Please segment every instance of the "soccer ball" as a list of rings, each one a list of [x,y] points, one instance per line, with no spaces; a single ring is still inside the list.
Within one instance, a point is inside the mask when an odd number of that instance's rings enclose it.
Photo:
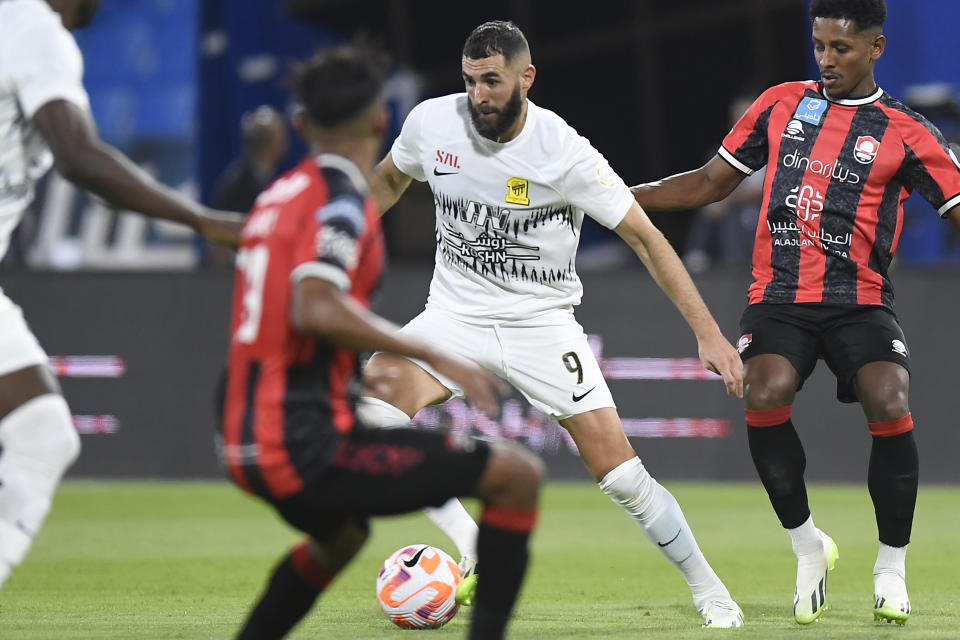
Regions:
[[[448,554],[437,548],[424,544],[412,544],[399,549],[386,559],[379,572],[376,583],[377,600],[384,614],[397,626],[410,629],[439,628],[451,620],[457,612],[456,591],[461,579],[461,574],[457,564]]]

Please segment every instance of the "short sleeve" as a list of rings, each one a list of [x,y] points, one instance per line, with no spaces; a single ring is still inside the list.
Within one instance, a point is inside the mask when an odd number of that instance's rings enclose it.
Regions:
[[[366,199],[349,187],[343,188],[350,180],[339,171],[324,168],[324,172],[332,196],[317,208],[308,224],[308,232],[301,234],[295,252],[296,264],[290,276],[295,282],[305,277],[317,277],[331,282],[344,291],[351,290],[351,274],[356,270],[360,239],[366,229]]]
[[[777,101],[774,91],[775,87],[764,92],[739,119],[724,139],[717,153],[736,169],[746,175],[750,175],[766,165],[768,154],[768,135],[767,130],[770,114]]]
[[[960,203],[960,160],[949,146],[945,138],[936,127],[918,115],[918,120],[910,120],[907,126],[900,128],[904,141],[905,153],[901,174],[904,180],[923,196],[943,216]]]
[[[59,99],[67,100],[85,110],[89,110],[89,100],[82,83],[83,65],[81,54],[72,35],[58,23],[44,17],[18,32],[4,44],[9,65],[7,72],[22,110],[29,119],[43,106],[49,102]]]
[[[606,227],[612,229],[622,221],[634,200],[629,189],[621,178],[610,166],[602,154],[598,151],[584,138],[578,136],[577,143],[579,149],[575,152],[571,167],[565,177],[562,192],[566,200]]]
[[[396,167],[405,174],[421,182],[426,181],[426,175],[423,168],[422,157],[423,120],[426,109],[425,103],[419,103],[409,114],[404,123],[400,134],[395,140],[391,149],[391,157]]]

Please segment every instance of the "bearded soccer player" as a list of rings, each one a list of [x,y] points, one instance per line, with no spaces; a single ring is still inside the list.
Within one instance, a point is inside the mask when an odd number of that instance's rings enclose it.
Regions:
[[[260,195],[244,229],[237,267],[221,446],[231,479],[244,490],[265,499],[291,525],[308,535],[276,568],[238,637],[253,640],[282,637],[295,625],[363,545],[369,533],[368,518],[442,504],[453,496],[478,496],[484,503],[477,549],[493,588],[478,595],[468,637],[495,640],[502,637],[526,568],[528,536],[534,525],[542,465],[534,455],[514,443],[457,442],[446,434],[364,428],[356,423],[354,411],[359,389],[357,351],[381,350],[422,359],[462,386],[482,410],[496,410],[492,376],[465,360],[443,353],[414,338],[398,334],[393,326],[366,310],[371,295],[379,284],[384,250],[378,212],[367,186],[388,120],[382,94],[383,66],[375,55],[361,48],[336,49],[306,64],[297,77],[297,95],[303,107],[303,133],[312,153]]]
[[[746,421],[751,456],[778,518],[789,533],[798,562],[794,615],[801,625],[818,620],[826,606],[826,577],[838,557],[837,544],[813,524],[804,482],[805,454],[789,413],[793,399],[821,355],[837,379],[838,400],[861,403],[872,439],[868,481],[879,533],[879,552],[873,569],[876,619],[904,623],[912,612],[905,583],[905,555],[910,538],[918,483],[918,457],[908,399],[910,355],[894,309],[894,294],[888,271],[903,227],[903,202],[915,188],[955,227],[960,228],[960,164],[937,128],[890,96],[874,80],[874,67],[887,45],[882,29],[887,13],[883,0],[813,0],[810,10],[814,51],[822,75],[819,82],[792,82],[769,88],[748,110],[724,140],[717,156],[700,169],[632,188],[637,202],[650,209],[690,209],[725,198],[746,175],[768,166],[753,253],[753,280],[741,324],[740,350],[745,364]]]
[[[0,2],[0,259],[8,248],[11,235],[34,197],[34,183],[53,165],[66,179],[100,196],[114,206],[189,225],[208,238],[236,246],[243,216],[209,210],[160,184],[115,149],[101,141],[89,111],[89,100],[81,81],[83,61],[70,30],[83,27],[95,13],[99,0],[4,0]],[[58,384],[47,364],[48,358],[25,322],[20,308],[0,291],[0,587],[25,557],[50,508],[52,497],[61,477],[79,453],[80,443]]]
[[[428,100],[412,110],[389,154],[378,165],[372,186],[382,211],[389,210],[414,179],[428,182],[434,194],[438,238],[435,270],[425,311],[405,326],[402,332],[469,359],[505,378],[537,408],[569,430],[585,464],[603,491],[631,515],[643,532],[684,576],[706,627],[742,627],[742,613],[702,553],[676,499],[648,473],[624,433],[613,399],[572,308],[580,302],[582,287],[574,266],[583,216],[588,215],[617,232],[636,252],[695,332],[704,366],[721,374],[730,394],[742,394],[742,365],[736,352],[720,331],[674,251],[631,196],[627,187],[596,149],[555,114],[534,104],[526,97],[536,75],[527,42],[521,30],[510,22],[489,22],[476,27],[465,43],[461,63],[466,92]],[[383,427],[407,424],[421,408],[462,394],[462,387],[423,362],[381,352],[371,359],[365,373],[378,383],[361,405],[361,419]],[[468,572],[475,558],[476,525],[457,500],[427,513],[456,543]],[[472,575],[461,586],[475,586],[478,599],[491,588],[485,568],[478,582]],[[459,602],[469,603],[471,592],[466,587],[458,591]]]

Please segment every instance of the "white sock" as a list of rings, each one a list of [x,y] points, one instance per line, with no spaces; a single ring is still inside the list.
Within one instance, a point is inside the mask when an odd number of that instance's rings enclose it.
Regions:
[[[79,454],[80,444],[69,409],[60,395],[48,394],[31,399],[11,412],[0,421],[0,532],[0,587],[12,570],[21,563],[49,510],[53,494],[62,475]]]
[[[432,521],[453,541],[462,557],[466,556],[472,558],[475,563],[477,559],[477,540],[479,532],[478,526],[457,498],[452,498],[439,507],[422,509],[424,513]]]
[[[681,571],[691,590],[695,605],[699,610],[709,601],[731,599],[728,591],[706,560],[699,547],[676,499],[649,475],[637,456],[612,469],[599,483],[601,490],[630,514],[648,539]]]
[[[369,427],[390,428],[410,425],[412,419],[407,414],[398,408],[382,400],[367,396],[361,396],[356,408],[356,415],[359,421]]]
[[[885,574],[897,574],[901,579],[905,579],[905,557],[908,546],[898,547],[893,547],[880,542],[878,554],[874,569],[874,576]]]
[[[823,551],[823,543],[818,530],[815,526],[811,515],[804,523],[795,528],[786,530],[791,538],[794,553],[799,557]]]
[[[426,516],[453,541],[462,557],[467,556],[476,561],[477,557],[476,547],[479,530],[477,525],[457,498],[452,498],[440,507],[422,509]],[[364,396],[359,401],[356,413],[359,420],[368,426],[382,428],[392,428],[410,425],[411,419],[406,413],[394,406],[380,399]]]

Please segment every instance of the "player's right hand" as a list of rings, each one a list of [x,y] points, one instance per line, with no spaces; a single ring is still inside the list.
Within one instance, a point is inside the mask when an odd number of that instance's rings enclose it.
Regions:
[[[735,395],[739,398],[743,398],[743,365],[741,357],[735,348],[718,331],[716,335],[699,341],[699,357],[705,368],[718,374],[722,377],[726,387],[728,395]]]
[[[439,373],[449,378],[461,387],[470,403],[492,418],[498,418],[500,411],[500,403],[497,394],[506,392],[506,384],[501,380],[492,374],[469,361],[455,356],[443,354],[435,354],[429,361],[430,365]]]
[[[245,222],[245,216],[239,213],[209,209],[205,209],[199,217],[197,230],[203,237],[216,243],[235,248],[240,244],[242,230]]]

